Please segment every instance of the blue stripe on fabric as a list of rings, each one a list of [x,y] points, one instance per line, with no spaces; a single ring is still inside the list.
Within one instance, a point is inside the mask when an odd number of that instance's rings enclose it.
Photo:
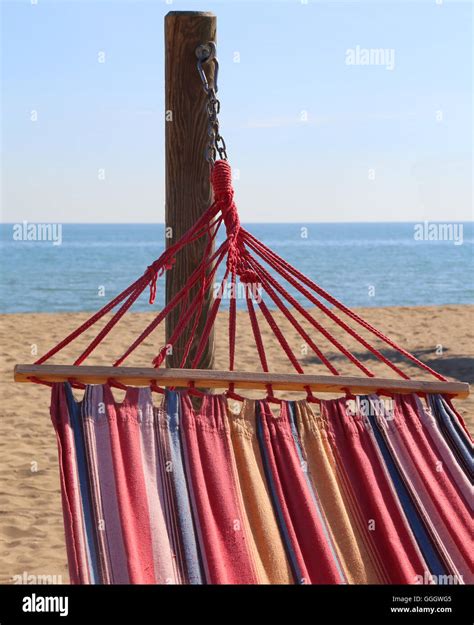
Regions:
[[[168,430],[171,460],[173,469],[171,473],[175,492],[177,513],[179,521],[178,525],[181,536],[189,584],[204,584],[196,535],[184,467],[183,456],[180,434],[180,404],[178,392],[167,390],[165,396],[165,408],[168,419]]]
[[[288,401],[287,404],[291,430],[297,454],[299,458],[302,471],[316,510],[328,545],[331,551],[335,563],[341,579],[341,583],[347,583],[347,579],[345,575],[334,545],[326,520],[322,512],[318,496],[313,483],[307,471],[303,467],[308,466],[303,455],[295,418],[295,401]]]
[[[263,432],[262,417],[260,406],[258,400],[256,403],[256,421],[257,437],[261,453],[262,462],[273,505],[282,537],[295,579],[299,582],[303,577],[302,572],[299,568],[296,557],[288,532],[284,517],[275,487],[275,485],[270,465]]]
[[[448,443],[450,439],[454,448],[455,446],[454,452],[460,454],[462,459],[461,463],[465,465],[471,477],[474,469],[473,464],[472,452],[464,439],[460,436],[453,423],[453,417],[450,413],[449,406],[446,405],[442,396],[438,395],[431,395],[429,398],[429,402],[435,414],[441,422],[448,434]]]
[[[437,395],[440,401],[444,407],[448,415],[453,426],[460,437],[464,443],[468,450],[472,450],[472,443],[470,438],[468,434],[464,429],[459,421],[458,417],[450,404],[442,395]]]
[[[416,540],[425,560],[429,567],[430,573],[438,576],[447,574],[448,572],[434,547],[418,511],[413,502],[407,487],[395,463],[385,440],[378,426],[374,415],[369,414],[368,419],[372,428],[374,435],[402,507]],[[370,401],[369,398],[364,398]]]
[[[93,519],[91,498],[89,488],[89,482],[87,462],[84,439],[80,417],[80,408],[73,395],[71,387],[69,383],[64,383],[71,425],[73,430],[74,436],[79,483],[81,495],[82,508],[85,532],[86,536],[86,550],[89,562],[89,570],[92,583],[101,583],[99,572],[97,557],[97,549],[95,539],[95,524]]]
[[[428,399],[431,407],[434,412],[438,422],[445,430],[445,432],[452,440],[452,441],[462,453],[469,452],[469,448],[464,439],[460,434],[459,429],[453,422],[453,417],[444,401],[443,397],[439,395],[430,395]]]

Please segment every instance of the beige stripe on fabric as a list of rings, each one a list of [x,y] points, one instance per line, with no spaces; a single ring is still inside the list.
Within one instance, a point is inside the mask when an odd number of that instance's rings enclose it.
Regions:
[[[337,477],[335,460],[329,443],[323,421],[320,416],[316,416],[306,400],[295,401],[297,425],[308,471],[315,487],[332,534],[343,567],[349,584],[376,584],[381,582],[372,563],[356,521],[352,516],[351,510],[343,489]]]
[[[255,401],[245,400],[238,416],[228,411],[232,443],[243,504],[248,521],[249,543],[260,584],[295,584],[294,580],[279,530],[270,495],[267,486],[255,426]]]

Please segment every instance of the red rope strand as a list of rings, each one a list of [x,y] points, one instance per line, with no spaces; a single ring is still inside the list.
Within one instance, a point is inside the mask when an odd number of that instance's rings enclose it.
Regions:
[[[211,273],[203,279],[204,288],[197,293],[192,301],[191,305],[186,310],[178,320],[171,337],[170,337],[166,346],[160,350],[159,354],[153,361],[154,367],[159,367],[162,363],[166,354],[165,351],[169,346],[174,347],[175,342],[179,339],[194,313],[196,318],[196,312],[202,303],[202,294],[207,288],[207,287],[212,281],[219,265],[226,254],[222,253],[219,260],[215,265]]]
[[[229,328],[228,332],[229,340],[229,370],[234,371],[235,355],[236,329],[236,275],[234,270],[231,277],[231,296],[229,304]]]
[[[446,381],[446,378],[432,369],[413,355],[385,335],[360,317],[299,271],[288,263],[269,248],[260,242],[246,230],[243,235],[248,243],[250,241],[257,247],[263,250],[289,272],[325,299],[366,329],[375,335],[394,349],[416,364],[430,373],[438,379]],[[355,338],[358,336],[352,328],[346,326],[348,332]],[[341,320],[335,316],[336,323],[341,324]],[[405,378],[410,379],[404,373]],[[316,303],[313,299],[310,300]]]
[[[257,266],[259,270],[278,291],[282,295],[286,298],[288,302],[294,306],[298,311],[304,317],[343,354],[361,370],[370,377],[374,377],[374,374],[334,337],[320,324],[312,317],[310,313],[303,308],[296,299],[291,296],[263,267],[258,261],[252,259],[252,264]],[[299,286],[295,283],[296,288]]]
[[[391,368],[401,377],[409,380],[409,376],[400,369],[354,330],[333,313],[331,310],[316,298],[306,289],[295,280],[287,271],[271,258],[267,258],[264,253],[260,253],[260,251],[254,250],[262,258],[284,278],[310,301],[314,304],[323,312],[334,321],[356,340],[372,353],[381,361]],[[360,368],[361,362],[354,356],[349,354],[348,350],[345,350],[345,354]],[[374,374],[367,370],[369,377]],[[253,248],[252,243],[248,243]]]
[[[252,328],[262,369],[265,373],[269,371],[264,347],[262,338],[250,293],[250,286],[246,284],[245,288],[246,292],[246,300]]]
[[[277,306],[283,313],[306,343],[308,344],[328,370],[335,375],[340,375],[336,368],[332,365],[307,333],[273,290],[267,280],[265,280],[264,273],[260,270],[264,268],[252,259],[251,264],[255,271],[265,291],[271,298]]]
[[[145,278],[142,276],[121,293],[93,315],[85,322],[68,335],[55,346],[37,360],[34,364],[42,364],[53,356],[93,325],[106,314],[114,308],[130,294],[134,289],[139,288],[140,284]],[[146,282],[142,289],[146,288]]]
[[[303,375],[304,371],[291,348],[270,312],[262,298],[258,302],[259,307],[269,326],[274,334],[277,338],[283,350],[297,372]]]
[[[189,357],[203,310],[206,294],[215,278],[219,266],[226,258],[226,267],[219,291],[210,309],[192,360],[192,368],[196,367],[200,361],[222,302],[223,292],[230,276],[231,296],[229,306],[229,370],[234,371],[235,362],[237,310],[235,289],[238,275],[241,284],[245,284],[245,296],[249,317],[258,354],[263,371],[268,372],[268,363],[263,340],[251,293],[251,285],[260,285],[271,300],[328,370],[335,375],[339,375],[338,371],[290,310],[289,304],[342,354],[369,377],[375,376],[361,361],[309,313],[305,308],[271,273],[275,272],[350,336],[405,380],[410,377],[338,315],[343,314],[409,360],[441,381],[446,379],[371,325],[257,239],[241,226],[234,198],[231,169],[226,161],[216,161],[211,173],[214,201],[193,226],[163,252],[146,270],[144,274],[35,362],[40,365],[60,351],[114,309],[112,316],[75,361],[74,365],[80,365],[116,326],[148,286],[150,290],[149,301],[152,305],[156,297],[158,278],[173,267],[177,252],[206,235],[208,239],[200,262],[185,284],[170,300],[112,366],[119,366],[158,326],[175,307],[179,306],[177,321],[167,346],[162,348],[153,361],[155,366],[160,366],[165,358],[168,345],[174,346],[185,330],[189,332],[180,362],[182,368]],[[264,300],[260,298],[257,302],[261,312],[282,349],[297,372],[303,374],[303,368]],[[226,238],[216,251],[211,251],[222,221],[226,230]],[[198,283],[199,287],[190,303],[190,294]],[[234,384],[229,384],[229,396],[234,395]],[[267,385],[269,397],[273,398],[272,385]],[[338,314],[329,308],[326,303],[333,305]],[[308,386],[308,398],[314,398]],[[71,384],[78,385],[73,379]]]
[[[193,324],[189,334],[188,340],[187,340],[180,365],[181,368],[184,368],[187,359],[193,343],[195,335],[201,316],[204,303],[207,285],[207,282],[203,281],[199,291],[199,305],[195,314]],[[213,237],[209,231],[209,243],[205,251],[205,259],[207,260],[210,254],[212,242],[216,233],[215,232]],[[181,314],[184,314],[182,310]]]
[[[206,344],[217,315],[222,300],[222,296],[228,279],[229,269],[227,268],[220,286],[219,292],[214,301],[203,329],[200,341],[196,351],[196,354],[190,368],[196,368],[202,356]]]
[[[207,269],[208,265],[212,263],[217,257],[222,257],[219,261],[224,257],[227,249],[227,241],[224,241],[218,249],[209,260],[207,264],[197,267],[195,271],[191,275],[187,283],[170,301],[162,310],[155,319],[151,321],[148,325],[137,338],[112,366],[117,367],[148,337],[150,333],[154,331],[167,315],[182,299],[194,285]]]

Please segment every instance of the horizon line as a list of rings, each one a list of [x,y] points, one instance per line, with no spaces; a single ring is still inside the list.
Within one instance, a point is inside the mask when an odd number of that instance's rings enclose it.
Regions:
[[[440,220],[423,219],[410,221],[399,220],[393,221],[388,220],[352,221],[261,221],[241,221],[242,224],[257,225],[304,225],[308,224],[317,225],[341,225],[364,224],[414,224],[427,223],[440,224],[451,223],[474,224],[474,220],[465,219],[455,220],[452,219]],[[86,225],[166,225],[164,221],[155,222],[153,221],[120,221],[116,222],[112,221],[96,222],[57,221],[25,220],[5,222],[0,221],[0,226],[13,226],[21,223],[36,224]]]

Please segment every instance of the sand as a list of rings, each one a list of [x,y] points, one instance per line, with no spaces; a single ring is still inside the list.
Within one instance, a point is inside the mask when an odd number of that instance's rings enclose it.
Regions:
[[[72,313],[56,314],[6,314],[0,317],[0,329],[2,344],[2,406],[0,428],[0,583],[41,581],[35,576],[51,576],[49,581],[68,583],[68,578],[58,475],[56,440],[49,416],[49,391],[46,387],[30,384],[21,385],[12,383],[13,364],[32,362],[88,317],[87,313]],[[433,368],[451,379],[473,382],[473,326],[474,306],[451,306],[442,307],[384,308],[366,308],[357,311],[370,322]],[[149,313],[134,313],[120,323],[115,340],[108,340],[90,360],[90,364],[110,364],[132,341],[152,317]],[[257,358],[247,317],[239,313],[240,329],[237,338],[237,369],[256,369]],[[228,345],[225,332],[228,318],[223,312],[218,319],[216,339],[216,368],[226,368]],[[159,334],[148,341],[130,360],[130,364],[148,365],[163,342],[163,336]],[[275,342],[270,344],[268,332],[265,336],[271,371],[292,371]],[[350,341],[345,342],[378,376],[393,377],[387,369]],[[456,402],[457,407],[472,431],[474,427],[474,398]],[[288,324],[282,321],[281,326],[292,348],[300,356],[302,342]],[[344,374],[355,374],[353,367],[346,367],[324,340],[320,345]],[[86,343],[82,339],[53,362],[69,363]],[[427,377],[411,365],[402,365],[391,349],[383,351],[413,377]],[[301,357],[307,372],[324,372],[310,353]],[[121,399],[123,392],[114,390],[117,400]]]

